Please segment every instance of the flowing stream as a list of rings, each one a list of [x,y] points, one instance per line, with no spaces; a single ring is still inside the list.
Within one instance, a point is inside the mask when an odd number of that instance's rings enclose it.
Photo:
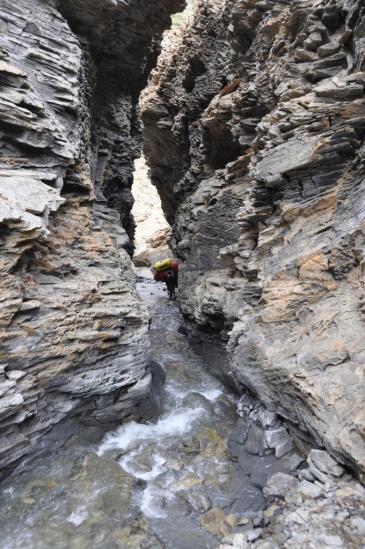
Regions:
[[[98,445],[85,441],[81,435],[50,456],[37,459],[19,473],[12,476],[1,488],[0,548],[4,549],[131,548],[205,549],[218,547],[219,541],[229,531],[239,531],[240,518],[262,508],[264,502],[260,491],[249,483],[242,470],[229,454],[227,440],[236,422],[236,400],[207,370],[202,360],[190,347],[186,337],[178,331],[183,322],[175,303],[170,303],[162,287],[147,279],[141,279],[138,291],[151,310],[151,333],[153,358],[163,366],[167,377],[164,389],[164,410],[158,420],[144,424],[131,422],[108,434]]]

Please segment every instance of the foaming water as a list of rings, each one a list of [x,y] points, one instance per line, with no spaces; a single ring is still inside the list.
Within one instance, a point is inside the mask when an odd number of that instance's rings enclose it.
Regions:
[[[154,479],[162,473],[165,465],[167,460],[157,453],[153,457],[152,469],[146,472],[139,471],[135,464],[135,459],[139,453],[136,451],[128,454],[119,459],[118,463],[122,466],[125,471],[131,474],[136,478],[147,481],[150,481]]]
[[[182,401],[184,397],[191,393],[191,386],[188,390],[183,384],[179,384],[175,382],[173,383],[169,383],[166,387],[166,393],[175,397],[178,401]],[[218,399],[223,393],[223,389],[218,386],[211,387],[207,387],[197,388],[195,392],[203,396],[210,401],[214,401]]]
[[[167,493],[165,490],[156,488],[151,484],[146,487],[143,493],[141,504],[141,510],[145,516],[154,519],[164,519],[168,517],[168,514],[166,510],[164,510],[167,506],[169,500],[171,499],[172,495]]]
[[[156,423],[140,424],[142,423],[131,422],[126,425],[121,427],[116,431],[107,435],[102,443],[99,447],[97,453],[100,456],[109,450],[116,449],[126,450],[137,445],[143,441],[155,441],[156,443],[162,439],[176,435],[181,435],[187,431],[192,429],[194,423],[201,415],[205,413],[204,409],[199,407],[195,409],[187,408],[180,411],[174,410],[166,416],[164,416]]]
[[[68,521],[77,526],[81,525],[86,519],[88,516],[88,512],[83,508],[79,508],[79,509],[71,513],[69,517],[68,516]]]
[[[200,391],[199,392],[199,393],[210,401],[214,401],[216,400],[222,395],[223,391],[219,388],[211,388],[213,389],[208,389]]]
[[[169,382],[166,386],[165,390],[168,395],[172,396],[177,399],[177,402],[180,403],[183,399],[188,393],[188,392],[185,386],[176,382]]]

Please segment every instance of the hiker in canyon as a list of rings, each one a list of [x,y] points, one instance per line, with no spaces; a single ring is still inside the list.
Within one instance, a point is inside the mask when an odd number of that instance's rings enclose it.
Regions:
[[[175,300],[176,298],[176,294],[175,292],[178,286],[178,272],[171,269],[171,270],[166,271],[166,275],[165,282],[166,284],[169,297],[170,300]]]
[[[170,300],[175,300],[176,296],[175,292],[178,285],[178,274],[179,266],[177,261],[173,259],[168,258],[157,262],[153,265],[152,271],[154,275],[154,280],[157,282],[163,282],[166,284],[169,297]]]

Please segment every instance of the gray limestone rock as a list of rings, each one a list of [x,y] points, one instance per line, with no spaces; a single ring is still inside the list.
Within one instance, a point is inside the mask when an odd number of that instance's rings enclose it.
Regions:
[[[344,545],[343,541],[340,537],[336,535],[326,534],[320,534],[313,540],[315,544],[319,544],[317,546],[334,548],[337,547],[341,548],[345,546]]]
[[[317,51],[317,50],[323,43],[323,38],[321,32],[317,31],[316,32],[312,32],[304,42],[303,45],[308,49],[312,51]]]
[[[258,528],[251,530],[246,531],[247,541],[250,543],[254,542],[259,538],[261,537],[262,533],[262,529]]]
[[[319,57],[323,58],[338,52],[340,49],[340,44],[336,43],[337,42],[333,42],[331,43],[323,44],[318,48],[317,53]]]
[[[324,494],[323,490],[317,485],[311,482],[306,481],[308,480],[303,480],[299,485],[299,486],[298,490],[300,495],[305,499],[314,499],[318,498]]]
[[[318,59],[318,54],[301,48],[297,48],[295,51],[295,57],[298,62],[310,62],[314,61]]]
[[[259,411],[258,413],[257,420],[258,421],[260,426],[266,429],[272,428],[276,426],[278,422],[278,418],[277,414],[262,407]]]
[[[257,398],[305,434],[305,446],[322,446],[357,470],[360,476],[365,474],[365,395],[362,372],[363,368],[364,293],[362,284],[365,196],[363,163],[365,126],[364,107],[364,13],[358,0],[272,2],[265,13],[255,9],[253,1],[210,0],[199,6],[186,32],[175,35],[162,57],[140,104],[145,128],[145,153],[166,214],[174,226],[173,247],[182,264],[179,286],[181,308],[196,339],[209,358],[210,365],[238,388],[247,387]],[[227,360],[220,360],[210,352],[213,347],[227,353]],[[296,441],[301,447],[303,437]]]
[[[327,80],[325,84],[321,83],[320,85],[316,86],[314,90],[317,96],[326,98],[334,100],[345,101],[349,101],[354,100],[363,96],[364,94],[364,89],[363,85],[357,84],[346,85],[344,81],[341,85],[337,85],[333,82],[327,82]]]
[[[285,497],[288,493],[298,489],[299,484],[298,480],[294,477],[283,473],[277,473],[271,477],[264,488],[264,492],[266,496],[281,497]]]
[[[273,429],[269,429],[265,431],[265,440],[268,447],[274,449],[279,446],[287,442],[288,439],[290,438],[285,428],[283,427],[279,427],[281,428]]]
[[[361,517],[357,516],[352,518],[351,519],[351,526],[358,532],[360,536],[365,536],[365,519]]]
[[[250,426],[245,444],[245,448],[248,453],[256,455],[263,456],[265,446],[264,443],[264,431],[254,424]]]
[[[293,441],[289,436],[287,439],[280,444],[278,444],[275,448],[275,454],[276,458],[281,458],[293,449]]]
[[[344,473],[343,467],[336,462],[326,451],[313,449],[310,453],[307,460],[310,467],[312,466],[326,475],[338,478]]]
[[[148,315],[135,293],[133,268],[126,249],[131,250],[132,221],[130,216],[133,163],[141,148],[141,131],[136,109],[139,94],[157,57],[162,33],[170,24],[169,14],[183,6],[182,0],[152,0],[141,6],[137,2],[78,0],[2,0],[0,4],[0,289],[1,297],[0,324],[0,361],[7,365],[0,379],[0,469],[10,466],[35,450],[40,438],[65,419],[84,422],[106,429],[135,414],[139,417],[151,414],[151,376],[149,369]]]

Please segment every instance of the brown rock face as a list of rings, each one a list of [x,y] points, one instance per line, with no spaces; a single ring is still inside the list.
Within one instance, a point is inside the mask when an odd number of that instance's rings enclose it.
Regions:
[[[131,414],[142,416],[149,413],[150,401],[149,343],[146,312],[135,294],[133,270],[126,249],[132,249],[127,233],[132,234],[133,228],[130,218],[133,161],[140,153],[141,135],[136,109],[139,93],[157,56],[162,32],[170,23],[169,13],[180,9],[184,3],[180,0],[149,1],[144,4],[117,0],[58,0],[2,0],[0,7],[0,298],[0,468],[6,467],[32,451],[40,437],[65,418],[78,418],[89,424],[105,428]]]
[[[169,51],[161,60],[143,100],[143,118],[146,128],[146,152],[154,184],[158,187],[168,219],[174,223],[175,251],[183,262],[180,286],[181,308],[202,341],[216,341],[228,351],[225,374],[237,383],[249,387],[258,397],[318,443],[363,475],[365,470],[364,414],[364,229],[365,191],[364,182],[365,86],[364,9],[361,1],[299,0],[295,2],[283,0],[212,0],[200,3],[189,31],[175,36]]]

